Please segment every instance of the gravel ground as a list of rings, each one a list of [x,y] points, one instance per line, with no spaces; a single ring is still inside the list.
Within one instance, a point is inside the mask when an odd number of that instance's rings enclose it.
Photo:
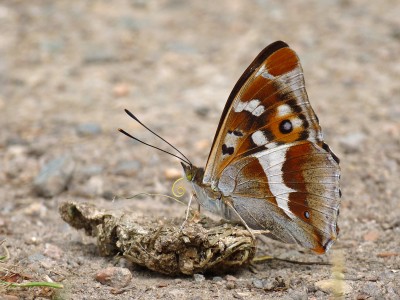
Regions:
[[[62,292],[38,288],[22,290],[0,288],[0,299],[152,299],[329,299],[336,295],[330,288],[335,281],[346,299],[400,299],[400,98],[400,2],[391,0],[375,1],[347,0],[281,1],[256,0],[250,1],[184,1],[180,0],[150,1],[139,0],[93,1],[42,0],[34,1],[2,0],[0,5],[0,238],[10,254],[9,260],[0,262],[0,272],[5,269],[13,270],[28,281],[55,281],[65,284]],[[261,49],[275,40],[283,40],[298,52],[302,62],[310,100],[320,120],[327,142],[341,159],[343,195],[340,220],[341,236],[328,255],[316,256],[299,248],[266,239],[259,240],[259,254],[300,261],[334,262],[335,267],[320,265],[302,265],[275,260],[227,274],[197,274],[192,277],[166,277],[131,264],[127,260],[99,256],[95,241],[65,224],[58,215],[58,203],[67,200],[84,200],[102,207],[131,210],[160,219],[184,216],[185,206],[163,197],[149,196],[127,200],[121,198],[140,192],[169,193],[173,182],[180,174],[180,165],[176,159],[130,141],[115,130],[120,127],[157,146],[163,145],[122,112],[126,107],[176,146],[197,165],[204,166],[223,106],[236,80]],[[103,281],[105,274],[118,282]],[[331,280],[338,274],[345,280]]]

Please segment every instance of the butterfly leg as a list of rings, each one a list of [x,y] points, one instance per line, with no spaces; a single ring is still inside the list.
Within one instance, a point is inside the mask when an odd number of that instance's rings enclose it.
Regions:
[[[192,192],[190,198],[188,202],[188,205],[186,211],[185,218],[181,226],[180,227],[181,232],[182,230],[186,224],[187,221],[189,217],[190,209],[192,201],[195,196],[195,194],[196,193]]]
[[[251,235],[252,239],[256,240],[255,239],[255,234],[254,236],[253,231],[247,224],[240,215],[234,207],[230,201],[225,201],[225,202],[232,210],[238,217],[242,223],[244,225]]]
[[[234,207],[233,205],[230,201],[226,201],[226,203],[238,217],[242,223],[244,225],[251,235],[251,236],[255,241],[255,235],[261,235],[270,233],[270,231],[268,230],[259,230],[251,229],[240,215]]]

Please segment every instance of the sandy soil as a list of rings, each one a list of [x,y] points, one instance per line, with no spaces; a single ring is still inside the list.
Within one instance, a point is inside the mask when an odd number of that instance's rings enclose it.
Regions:
[[[247,66],[263,47],[276,40],[284,40],[297,51],[302,61],[310,100],[320,120],[327,141],[341,159],[343,196],[339,223],[341,230],[340,239],[328,255],[317,256],[294,246],[264,239],[259,242],[259,254],[300,261],[331,261],[343,255],[343,261],[336,264],[344,275],[345,299],[400,299],[400,86],[400,1],[327,0],[303,1],[188,1],[176,0],[154,1],[132,0],[100,1],[31,1],[5,0],[0,3],[0,236],[10,253],[10,260],[0,263],[0,268],[14,269],[27,276],[29,281],[50,280],[64,283],[64,291],[53,293],[42,289],[16,290],[0,289],[0,294],[16,295],[22,299],[31,299],[38,295],[64,299],[325,299],[332,297],[323,281],[332,278],[332,267],[320,265],[301,265],[278,261],[269,262],[220,276],[167,277],[130,264],[127,260],[100,257],[94,241],[66,225],[58,215],[58,203],[67,200],[85,200],[101,206],[132,210],[161,219],[184,215],[185,206],[162,197],[149,196],[136,199],[111,201],[114,195],[127,196],[140,192],[168,193],[181,167],[176,159],[129,141],[115,130],[121,127],[158,146],[163,145],[128,117],[122,110],[127,108],[180,149],[197,165],[204,166],[222,109],[233,85]],[[100,270],[110,266],[127,267],[133,276],[128,287],[118,295],[114,295],[111,288],[96,281],[95,276]],[[38,172],[52,160],[50,169],[58,171],[55,181],[41,183]],[[275,288],[271,280],[282,282],[283,288]]]

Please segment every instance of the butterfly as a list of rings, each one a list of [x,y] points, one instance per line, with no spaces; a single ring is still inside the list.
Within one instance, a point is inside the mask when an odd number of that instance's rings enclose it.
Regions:
[[[267,230],[269,236],[287,243],[294,243],[320,254],[329,250],[339,234],[338,220],[341,191],[339,187],[340,173],[339,160],[324,141],[318,118],[310,104],[305,88],[303,72],[298,56],[285,42],[277,41],[263,49],[241,76],[231,92],[222,114],[205,168],[196,167],[186,160],[182,164],[186,179],[191,183],[196,198],[201,207],[230,221],[242,223],[251,230]]]

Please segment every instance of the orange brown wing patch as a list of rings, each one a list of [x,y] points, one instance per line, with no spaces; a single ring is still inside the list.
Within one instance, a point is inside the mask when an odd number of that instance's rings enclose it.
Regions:
[[[282,168],[285,185],[297,191],[290,194],[289,199],[289,208],[299,219],[313,226],[313,236],[318,243],[314,251],[321,253],[325,252],[326,245],[337,238],[338,231],[337,220],[340,198],[338,186],[339,184],[339,169],[337,163],[333,160],[328,152],[310,143],[305,143],[289,148],[286,154],[287,159]]]
[[[275,52],[266,60],[266,64],[269,74],[276,76],[282,75],[289,72],[294,70],[299,64],[299,60],[296,54],[292,49],[288,48],[282,48]]]

